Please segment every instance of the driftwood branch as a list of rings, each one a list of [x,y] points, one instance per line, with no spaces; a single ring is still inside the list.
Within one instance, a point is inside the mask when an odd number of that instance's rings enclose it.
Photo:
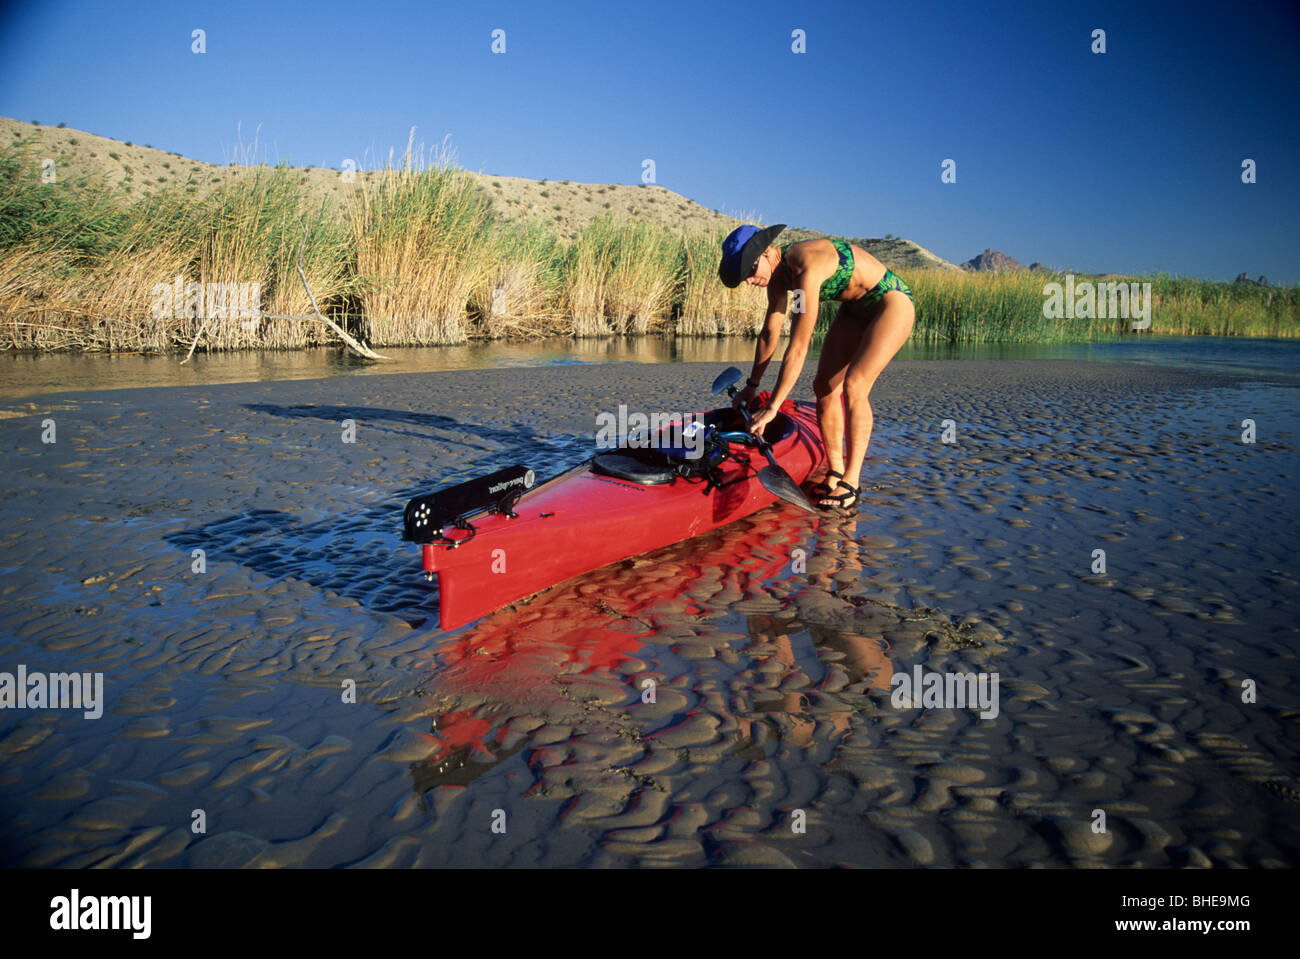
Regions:
[[[201,324],[192,342],[189,350],[185,359],[181,361],[179,365],[185,365],[192,357],[199,341],[208,324],[208,319],[205,319]]]
[[[333,330],[347,346],[359,355],[368,359],[384,361],[392,358],[377,353],[348,334],[344,329],[321,313],[308,284],[302,265],[302,255],[308,233],[304,228],[304,234],[297,253],[296,269],[305,288],[314,314],[292,315],[274,314],[240,308],[233,308],[237,312],[246,316],[274,319],[302,320],[315,318]],[[181,361],[180,365],[187,363],[192,357],[199,341],[208,326],[208,319],[205,319],[198,329],[185,359]]]
[[[308,233],[305,227],[304,232],[297,256],[297,270],[306,290],[310,302],[317,318],[332,329],[353,351],[366,358],[376,360],[390,360],[391,358],[377,353],[353,338],[348,333],[335,323],[322,315],[311,291],[302,267],[302,255]]]

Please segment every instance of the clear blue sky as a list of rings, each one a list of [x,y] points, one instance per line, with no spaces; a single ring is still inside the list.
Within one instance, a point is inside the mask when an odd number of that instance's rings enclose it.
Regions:
[[[1158,271],[1228,280],[1244,270],[1275,282],[1300,283],[1300,67],[1300,4],[1287,0],[1229,5],[1194,2],[914,2],[878,4],[857,0],[724,3],[422,2],[69,2],[9,2],[0,14],[0,114],[152,145],[211,163],[233,159],[239,127],[247,144],[258,129],[259,159],[332,167],[404,147],[411,125],[428,145],[449,138],[463,166],[488,173],[589,182],[637,183],[643,158],[654,159],[659,183],[711,208],[851,236],[901,235],[959,263],[992,246],[1020,260],[1088,271]],[[1106,29],[1107,53],[1090,53],[1092,29]],[[207,54],[189,52],[194,28],[206,30]],[[1256,160],[1258,183],[1241,183],[1241,162]],[[957,183],[939,182],[945,158],[956,160]],[[506,54],[491,53],[491,31],[506,31]],[[807,53],[790,52],[794,29],[806,30]]]

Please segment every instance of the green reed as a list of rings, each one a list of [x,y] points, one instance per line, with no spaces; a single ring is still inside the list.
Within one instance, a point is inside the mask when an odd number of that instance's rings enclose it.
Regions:
[[[1132,317],[1047,317],[1044,307],[1048,299],[1047,283],[1066,284],[1066,275],[1039,272],[971,273],[952,271],[914,271],[904,277],[914,291],[917,319],[913,338],[929,343],[1045,343],[1077,341],[1134,334]],[[1133,277],[1073,275],[1076,291],[1083,282],[1100,283],[1150,284],[1150,325],[1141,335],[1300,336],[1300,289],[1263,287],[1245,283],[1223,283],[1171,277]]]
[[[14,349],[185,350],[201,328],[203,348],[292,348],[330,340],[314,320],[154,315],[160,284],[256,284],[264,312],[300,316],[311,309],[294,264],[304,228],[308,231],[303,268],[320,307],[362,338],[380,344],[435,345],[474,338],[599,337],[665,332],[702,337],[756,334],[767,308],[764,290],[744,285],[730,291],[716,279],[723,230],[690,232],[606,215],[589,223],[568,243],[549,222],[504,220],[472,177],[440,153],[429,159],[409,145],[399,165],[362,173],[349,183],[342,203],[311,198],[300,174],[286,167],[222,167],[217,185],[200,195],[175,185],[139,198],[90,177],[46,181],[31,146],[0,148],[0,346]],[[1045,316],[1046,284],[1066,282],[1062,275],[1025,271],[975,274],[949,270],[903,270],[915,294],[917,341],[929,343],[1049,343],[1128,335],[1300,336],[1300,289],[1161,276],[1124,278],[1075,276],[1075,282],[1121,281],[1151,284],[1151,326],[1135,335],[1130,320]],[[817,330],[822,336],[837,312],[837,303],[822,303]]]

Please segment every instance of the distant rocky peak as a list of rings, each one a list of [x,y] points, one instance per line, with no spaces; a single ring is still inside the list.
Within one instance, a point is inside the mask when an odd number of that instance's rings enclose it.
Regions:
[[[993,271],[997,272],[1012,271],[1023,269],[1022,265],[1017,261],[997,250],[987,249],[982,253],[960,265],[961,269],[973,272],[980,272]]]

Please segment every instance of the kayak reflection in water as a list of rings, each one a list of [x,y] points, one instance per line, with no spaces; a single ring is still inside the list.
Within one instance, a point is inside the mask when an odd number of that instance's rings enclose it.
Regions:
[[[774,354],[787,312],[792,311],[790,339],[769,404],[755,415],[750,428],[758,435],[791,393],[801,373],[816,324],[820,299],[842,303],[824,341],[814,384],[828,467],[827,476],[812,489],[814,501],[822,508],[856,513],[860,495],[859,478],[873,427],[873,415],[869,397],[874,382],[912,332],[915,314],[911,290],[901,279],[867,251],[842,239],[812,239],[777,247],[772,243],[785,226],[778,225],[763,229],[744,224],[723,240],[718,278],[731,289],[743,282],[768,289],[766,317],[757,342],[752,373],[735,404],[749,403],[756,394],[763,375]]]

